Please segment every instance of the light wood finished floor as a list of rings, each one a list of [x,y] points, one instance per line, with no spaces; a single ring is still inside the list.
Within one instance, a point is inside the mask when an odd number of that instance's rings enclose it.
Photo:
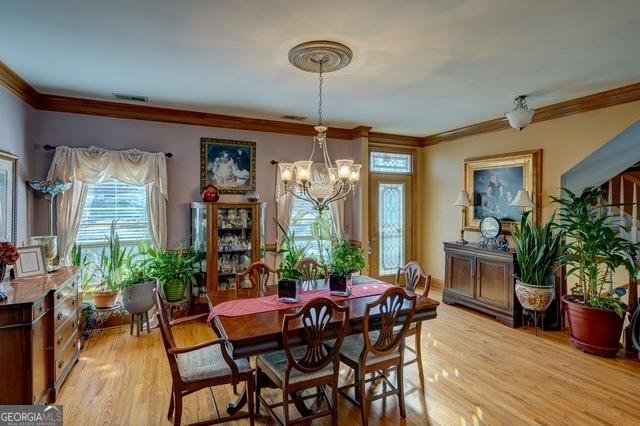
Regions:
[[[603,359],[582,353],[572,347],[565,334],[548,332],[536,337],[531,330],[513,330],[487,317],[462,308],[440,305],[437,319],[427,322],[423,332],[425,383],[421,386],[415,364],[407,369],[405,386],[408,416],[406,422],[400,422],[395,398],[374,402],[369,415],[370,425],[452,425],[589,424],[640,425],[640,362],[621,359]],[[62,391],[59,403],[64,404],[65,425],[165,425],[170,391],[170,375],[158,329],[137,339],[124,328],[108,331],[89,341]],[[215,415],[210,392],[204,391],[185,398],[183,424],[210,419]],[[177,327],[177,338],[181,344],[189,344],[211,338],[213,334],[205,323]],[[348,403],[340,399],[340,425],[359,425],[359,412]],[[230,388],[220,387],[214,390],[219,408],[233,398]],[[264,416],[257,420],[257,424],[273,424]],[[342,381],[348,380],[344,371]],[[434,290],[432,297],[440,297]]]

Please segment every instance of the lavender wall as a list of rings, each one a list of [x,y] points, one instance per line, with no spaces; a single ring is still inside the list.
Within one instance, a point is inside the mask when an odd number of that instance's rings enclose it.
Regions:
[[[18,173],[17,200],[17,242],[22,242],[30,235],[33,229],[33,196],[26,186],[25,179],[30,178],[34,168],[33,133],[34,135],[36,112],[29,106],[3,88],[0,88],[0,151],[8,152],[19,157],[18,163],[19,169]]]
[[[109,149],[119,149],[136,148],[142,150],[172,152],[175,156],[168,160],[169,199],[168,206],[168,245],[173,245],[190,233],[190,216],[189,203],[200,199],[199,190],[199,146],[201,137],[223,138],[256,142],[257,169],[256,186],[262,201],[267,201],[267,243],[274,243],[276,237],[274,217],[275,213],[275,167],[270,164],[270,160],[294,160],[307,158],[311,148],[311,138],[270,133],[215,128],[103,117],[44,111],[38,111],[35,151],[36,177],[43,178],[47,172],[54,153],[42,150],[44,144],[84,147],[93,145]],[[351,141],[331,140],[328,145],[332,158],[351,157]],[[39,201],[36,207],[38,215],[34,225],[36,232],[46,232],[46,205]],[[345,213],[345,226],[351,230],[351,203],[347,202]],[[236,195],[223,195],[220,201],[243,201],[245,197]]]

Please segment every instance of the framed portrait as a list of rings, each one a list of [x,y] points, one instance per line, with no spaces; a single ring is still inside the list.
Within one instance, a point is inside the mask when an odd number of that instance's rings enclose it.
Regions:
[[[470,197],[473,207],[467,209],[465,220],[465,229],[478,231],[480,222],[483,218],[491,216],[497,218],[505,225],[503,229],[505,233],[510,233],[510,224],[519,223],[522,213],[520,209],[510,205],[519,190],[527,190],[534,204],[532,215],[534,222],[538,222],[540,214],[541,182],[541,164],[542,149],[501,155],[464,159],[464,172],[465,188]]]
[[[210,184],[216,186],[220,193],[241,194],[255,191],[256,159],[256,142],[239,141],[208,138],[201,138],[200,153],[200,181],[201,189]]]
[[[16,278],[22,278],[42,275],[47,273],[47,268],[44,256],[44,252],[42,246],[30,246],[26,247],[18,247],[17,249],[20,256],[15,265],[14,272]]]
[[[8,241],[14,244],[16,243],[17,219],[17,212],[16,208],[17,196],[17,164],[18,158],[11,154],[0,151],[0,241]]]

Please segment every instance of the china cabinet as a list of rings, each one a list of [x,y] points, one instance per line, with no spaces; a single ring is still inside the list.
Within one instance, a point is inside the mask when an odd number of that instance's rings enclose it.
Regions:
[[[192,247],[196,249],[206,248],[206,263],[203,267],[207,274],[207,286],[209,290],[235,290],[235,275],[245,269],[252,263],[262,259],[264,252],[265,213],[267,203],[192,203],[192,223],[198,225],[199,229],[193,228]]]

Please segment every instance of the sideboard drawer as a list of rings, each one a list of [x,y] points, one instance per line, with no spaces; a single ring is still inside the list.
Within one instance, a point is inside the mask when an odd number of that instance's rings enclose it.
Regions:
[[[32,321],[34,321],[44,314],[48,310],[50,309],[50,301],[49,297],[44,297],[33,303],[32,308]]]
[[[58,330],[61,325],[69,318],[73,316],[77,316],[77,306],[78,300],[76,294],[71,294],[71,295],[58,304],[54,309],[54,330]]]
[[[79,348],[79,336],[75,336],[62,350],[60,354],[55,357],[55,379],[56,383],[61,377],[63,377],[70,363],[76,360]]]
[[[76,275],[61,286],[56,289],[54,293],[54,306],[56,306],[64,301],[68,297],[74,293],[77,297],[78,287],[79,274]]]
[[[56,332],[54,336],[54,345],[56,359],[60,356],[63,350],[70,341],[72,339],[78,337],[78,325],[79,321],[78,314],[77,312],[70,316],[60,327]]]

